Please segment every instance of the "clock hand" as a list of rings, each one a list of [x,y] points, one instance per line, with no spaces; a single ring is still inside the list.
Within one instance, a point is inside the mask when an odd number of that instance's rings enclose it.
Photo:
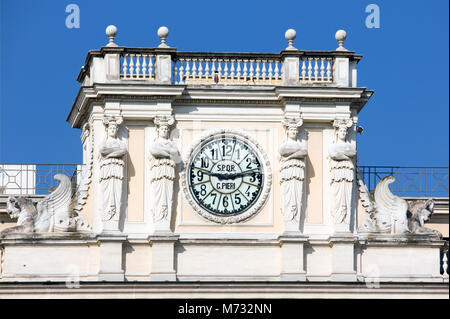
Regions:
[[[217,177],[220,180],[225,180],[234,179],[236,178],[238,174],[230,173],[232,174],[225,174],[213,173],[209,173],[209,175],[213,177]]]
[[[226,180],[235,179],[241,177],[247,176],[260,173],[261,172],[248,172],[246,173],[235,173],[225,174],[213,173],[209,173],[208,172],[209,176],[216,177],[220,180]]]

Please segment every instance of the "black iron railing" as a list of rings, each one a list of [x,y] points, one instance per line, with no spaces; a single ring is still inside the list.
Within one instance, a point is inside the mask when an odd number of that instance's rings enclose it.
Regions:
[[[0,194],[15,195],[43,195],[47,194],[55,188],[60,182],[54,179],[55,174],[63,174],[68,176],[72,181],[72,188],[75,192],[77,188],[77,177],[82,168],[82,165],[76,164],[0,164]]]
[[[359,170],[362,177],[369,190],[374,190],[377,184],[383,177],[392,176],[395,178],[395,182],[391,185],[391,189],[394,194],[403,197],[449,197],[449,167],[422,167],[366,166],[359,166]]]
[[[377,184],[382,178],[390,175],[395,177],[395,182],[390,186],[393,193],[399,196],[406,197],[449,197],[449,167],[410,167],[388,166],[360,166],[359,170],[369,190],[374,190]],[[57,174],[64,174],[68,176],[72,179],[74,192],[77,188],[77,176],[81,174],[82,165],[78,164],[0,164],[0,193],[17,195],[47,194],[60,183],[52,178]]]

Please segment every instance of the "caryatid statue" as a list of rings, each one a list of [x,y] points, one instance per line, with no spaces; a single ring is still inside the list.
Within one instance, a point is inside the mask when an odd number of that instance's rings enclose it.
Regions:
[[[346,120],[336,120],[332,123],[335,128],[335,141],[330,145],[329,149],[331,185],[332,194],[333,198],[332,203],[332,215],[335,224],[350,224],[352,201],[353,184],[355,175],[355,171],[353,162],[353,158],[356,154],[356,143],[347,141],[347,129],[353,126],[353,122],[350,118]]]
[[[280,145],[280,172],[281,194],[281,207],[285,222],[286,231],[300,231],[299,224],[302,205],[303,191],[303,187],[305,176],[305,158],[307,154],[307,150],[306,143],[298,140],[299,127],[303,124],[302,118],[292,118],[283,120],[283,124],[286,128],[287,134],[287,140]]]
[[[100,181],[103,198],[103,212],[102,221],[114,221],[117,225],[114,226],[115,229],[107,229],[110,230],[118,230],[118,224],[122,203],[122,191],[124,175],[125,157],[127,153],[127,149],[126,144],[117,137],[118,129],[123,120],[121,117],[105,117],[103,121],[106,128],[107,135],[100,147]]]
[[[152,209],[153,217],[155,224],[155,230],[160,231],[170,231],[170,223],[172,212],[175,172],[176,163],[175,159],[180,156],[176,144],[169,139],[169,128],[174,122],[173,116],[157,116],[154,120],[157,130],[157,138],[150,146],[150,173],[151,191],[153,202]]]

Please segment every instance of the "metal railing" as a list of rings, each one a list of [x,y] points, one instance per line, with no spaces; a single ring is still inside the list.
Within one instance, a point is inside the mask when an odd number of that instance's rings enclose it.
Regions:
[[[390,186],[393,193],[399,196],[406,197],[449,197],[449,167],[410,167],[388,166],[359,166],[360,173],[370,191],[374,190],[377,184],[382,178],[390,175],[395,177],[395,182]],[[68,176],[72,179],[74,193],[77,188],[77,176],[81,175],[82,165],[78,164],[0,164],[0,194],[23,195],[31,195],[35,194],[42,195],[47,194],[60,183],[53,178],[57,174],[64,174]]]
[[[360,173],[370,191],[374,190],[378,182],[383,178],[387,176],[392,176],[395,178],[395,182],[391,185],[391,189],[394,194],[403,197],[449,197],[449,167],[411,167],[389,166],[359,166]]]
[[[54,179],[55,174],[63,174],[68,176],[72,181],[72,188],[74,193],[77,188],[77,177],[81,170],[83,165],[75,164],[0,164],[0,194],[13,195],[45,195],[52,191],[60,182]]]

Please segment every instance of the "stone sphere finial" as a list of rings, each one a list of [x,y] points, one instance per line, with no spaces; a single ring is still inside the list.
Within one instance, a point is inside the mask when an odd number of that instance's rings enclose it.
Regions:
[[[166,38],[167,38],[169,34],[169,30],[166,26],[162,26],[158,29],[157,34],[158,36],[161,40],[161,42],[159,46],[157,47],[164,48],[169,48],[169,47],[166,43]]]
[[[297,50],[292,44],[296,37],[296,31],[293,29],[288,29],[285,33],[285,37],[288,42],[289,45],[288,46],[286,49],[287,50]]]
[[[109,39],[109,43],[105,46],[112,47],[117,47],[117,44],[114,43],[114,39],[117,34],[118,30],[116,26],[112,25],[110,25],[106,28],[105,32]]]
[[[347,35],[345,30],[341,30],[343,29],[339,30],[338,30],[335,35],[335,38],[338,42],[339,47],[335,50],[338,51],[349,51],[343,47],[343,45]]]

